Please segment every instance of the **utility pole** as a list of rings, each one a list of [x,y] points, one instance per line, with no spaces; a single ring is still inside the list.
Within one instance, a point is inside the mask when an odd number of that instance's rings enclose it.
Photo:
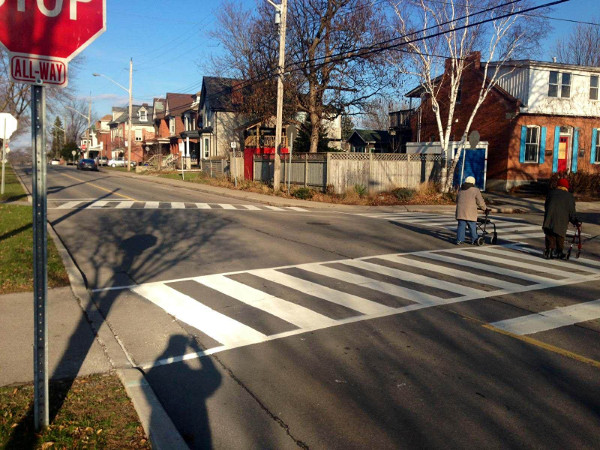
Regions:
[[[128,125],[129,129],[128,134],[128,152],[127,171],[131,171],[131,158],[132,136],[132,91],[133,69],[133,65],[132,58],[130,58],[129,86],[129,116]]]
[[[287,11],[287,0],[282,0],[280,5],[275,4],[270,0],[268,0],[277,10],[280,16],[280,31],[279,54],[278,75],[277,98],[277,109],[276,134],[275,143],[276,149],[274,157],[274,176],[273,187],[275,192],[280,191],[281,175],[281,158],[282,127],[283,105],[283,96],[284,90],[283,85],[283,81],[285,62],[285,47],[286,33]]]

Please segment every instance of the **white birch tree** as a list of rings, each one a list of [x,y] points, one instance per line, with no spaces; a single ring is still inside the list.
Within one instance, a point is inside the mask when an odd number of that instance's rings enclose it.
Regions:
[[[393,3],[395,14],[395,32],[403,36],[404,45],[399,49],[409,54],[403,61],[402,72],[412,75],[418,80],[425,94],[431,101],[431,107],[434,114],[443,153],[446,157],[446,166],[442,170],[442,185],[446,191],[450,190],[455,169],[471,128],[475,116],[491,90],[501,78],[511,73],[503,69],[503,63],[508,60],[530,55],[537,44],[547,31],[547,27],[541,25],[544,19],[520,13],[530,6],[527,0],[506,1],[496,0],[400,0]],[[465,125],[459,130],[454,129],[456,105],[463,74],[472,62],[468,57],[475,51],[481,52],[481,68],[483,75],[476,102]],[[449,146],[452,137],[458,132],[462,137],[458,152],[452,157]],[[449,60],[449,67],[445,70],[445,60]]]

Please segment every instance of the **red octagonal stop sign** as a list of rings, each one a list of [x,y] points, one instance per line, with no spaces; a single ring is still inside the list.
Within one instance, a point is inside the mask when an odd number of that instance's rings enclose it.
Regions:
[[[105,0],[0,0],[0,42],[11,54],[11,76],[15,81],[62,85],[66,85],[66,64],[106,29],[105,16]]]

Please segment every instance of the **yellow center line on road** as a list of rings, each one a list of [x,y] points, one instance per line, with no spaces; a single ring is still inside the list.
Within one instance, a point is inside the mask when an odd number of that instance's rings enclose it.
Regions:
[[[64,174],[60,174],[71,179],[85,183],[104,191],[133,201],[138,201],[137,199],[130,197],[126,195],[115,192],[100,186],[94,183],[89,182],[85,180],[80,179],[70,175]]]
[[[541,341],[530,337],[516,334],[496,327],[486,322],[476,318],[447,308],[447,311],[457,315],[464,319],[475,323],[489,330],[518,340],[556,354],[578,361],[596,368],[600,369],[600,361],[592,359],[570,351]]]
[[[527,336],[518,335],[514,333],[495,327],[489,324],[484,324],[483,327],[490,330],[510,337],[560,355],[592,366],[600,369],[600,361],[595,360],[556,346],[532,338]]]

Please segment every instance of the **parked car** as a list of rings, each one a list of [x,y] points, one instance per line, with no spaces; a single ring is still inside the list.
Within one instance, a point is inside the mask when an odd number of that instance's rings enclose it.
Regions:
[[[127,161],[123,159],[125,158],[119,157],[121,158],[114,158],[108,161],[108,166],[113,167],[126,167]],[[132,161],[131,160],[130,165],[132,167],[136,167],[138,162]]]
[[[98,163],[100,166],[104,166],[108,165],[109,160],[108,157],[104,156],[98,158]]]
[[[98,166],[95,160],[93,159],[80,159],[77,164],[77,169],[80,170],[90,170],[99,171]]]
[[[60,160],[58,159],[52,159],[50,163],[52,165],[60,165]]]
[[[109,160],[108,162],[108,166],[113,167],[125,167],[125,162],[124,158],[120,157],[116,158],[114,158]]]

